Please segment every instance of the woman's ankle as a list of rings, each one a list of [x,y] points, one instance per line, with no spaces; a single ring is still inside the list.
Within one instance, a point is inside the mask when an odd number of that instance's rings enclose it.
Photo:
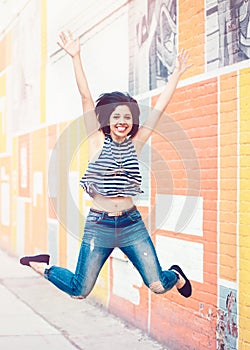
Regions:
[[[30,262],[30,267],[36,272],[43,276],[44,276],[44,273],[47,267],[47,264],[46,263]]]
[[[183,287],[186,281],[185,280],[179,273],[179,272],[173,269],[171,270],[173,271],[177,274],[178,274],[179,277],[177,282],[175,286],[176,286],[177,289],[179,289]]]

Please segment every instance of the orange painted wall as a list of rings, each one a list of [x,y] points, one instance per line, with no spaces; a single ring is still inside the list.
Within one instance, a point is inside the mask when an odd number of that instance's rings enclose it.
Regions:
[[[220,277],[230,281],[237,281],[237,146],[237,131],[237,75],[233,73],[227,75],[221,76],[220,81]]]
[[[152,296],[151,317],[151,332],[158,339],[165,342],[172,349],[178,349],[183,348],[191,341],[193,347],[198,349],[215,349],[216,339],[215,333],[211,333],[211,329],[216,328],[216,320],[213,316],[206,320],[203,314],[216,313],[217,295],[217,243],[217,172],[217,153],[218,115],[217,111],[218,85],[217,79],[209,79],[178,90],[166,111],[191,141],[200,166],[200,191],[192,194],[202,196],[204,200],[203,237],[161,230],[156,232],[161,235],[176,238],[187,241],[202,243],[204,247],[203,276],[203,283],[193,282],[193,295],[192,300],[184,300],[174,292],[167,293],[165,297]],[[177,149],[169,142],[170,138],[171,121],[163,117],[161,122],[157,129],[161,136],[156,131],[152,141],[161,152],[163,168],[168,163],[173,180],[173,194],[188,195],[186,168],[182,157],[185,153],[181,148]],[[158,182],[158,188],[152,194],[153,199],[157,193],[168,193],[169,189],[164,182]],[[152,167],[154,172],[159,173],[156,160],[152,159]],[[175,137],[183,137],[179,130]],[[158,179],[164,178],[163,172]],[[200,312],[201,304],[203,304],[202,311]],[[197,135],[207,135],[202,137]]]
[[[183,48],[189,51],[190,59],[193,65],[185,74],[185,77],[203,73],[204,72],[205,64],[204,48],[205,44],[205,24],[204,20],[205,16],[204,1],[199,1],[192,3],[192,5],[190,1],[182,1],[178,9],[178,41],[179,51]]]

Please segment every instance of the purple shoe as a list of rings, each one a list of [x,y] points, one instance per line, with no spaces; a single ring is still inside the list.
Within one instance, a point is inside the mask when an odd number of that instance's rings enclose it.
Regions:
[[[30,256],[26,256],[21,258],[20,260],[20,264],[28,266],[30,266],[30,262],[36,262],[49,264],[50,256],[46,254],[40,254],[42,255]]]

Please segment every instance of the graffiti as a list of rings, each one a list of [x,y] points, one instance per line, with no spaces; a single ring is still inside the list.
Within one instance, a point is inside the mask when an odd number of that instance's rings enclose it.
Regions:
[[[236,291],[230,291],[226,288],[221,287],[221,297],[226,292],[228,292],[227,296],[223,299],[224,305],[219,308],[217,312],[217,350],[236,350],[237,348],[238,329],[237,322],[237,312],[236,295]]]
[[[145,90],[157,88],[167,81],[169,76],[174,70],[175,57],[177,52],[176,47],[176,0],[163,0],[159,1],[153,0],[148,0],[146,4],[146,8],[144,12],[140,17],[136,18],[135,24],[137,52],[133,58],[133,68],[136,79],[135,80],[135,93],[140,93],[142,88]],[[136,1],[133,6],[140,8],[140,2]],[[145,76],[145,67],[148,67],[148,76]],[[143,65],[143,76],[140,70],[140,65]],[[134,30],[133,24],[131,27]]]
[[[215,1],[207,0],[207,63],[209,68],[221,67],[242,61],[250,58],[250,0],[219,0]],[[217,46],[215,49],[215,42]]]
[[[141,19],[142,20],[138,22],[136,26],[137,42],[139,47],[141,47],[146,40],[148,39],[150,30],[151,30],[152,20],[153,16],[153,12],[155,8],[155,0],[148,0],[147,3],[147,14],[144,14]]]
[[[153,41],[150,48],[150,89],[158,87],[157,80],[167,81],[169,75],[173,72],[174,68],[174,64],[176,53],[176,1],[174,0],[173,1],[163,2],[160,7],[158,13],[157,27],[154,36]]]
[[[250,2],[249,0],[247,1],[245,0],[242,4],[239,10],[240,20],[240,49],[244,54],[246,58],[246,59],[250,58]]]

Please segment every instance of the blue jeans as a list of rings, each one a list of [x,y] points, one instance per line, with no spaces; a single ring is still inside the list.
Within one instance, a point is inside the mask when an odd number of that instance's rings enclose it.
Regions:
[[[158,260],[154,246],[138,210],[135,207],[130,210],[124,211],[122,215],[112,217],[107,215],[107,213],[94,210],[90,210],[86,220],[85,228],[75,273],[73,273],[67,269],[55,266],[45,270],[45,277],[57,287],[71,296],[81,296],[86,297],[94,287],[96,280],[103,265],[112,252],[115,247],[119,247],[122,251],[130,260],[137,269],[141,276],[146,286],[154,292],[158,294],[164,293],[172,288],[178,282],[178,275],[172,271],[163,271]]]

